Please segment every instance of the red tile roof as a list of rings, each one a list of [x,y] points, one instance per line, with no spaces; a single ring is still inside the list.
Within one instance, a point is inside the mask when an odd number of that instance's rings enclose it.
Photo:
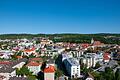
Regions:
[[[109,53],[104,53],[103,58],[104,56],[104,60],[109,60],[110,58],[110,57]]]
[[[84,43],[80,45],[84,48],[86,48],[90,45],[88,43]]]
[[[101,42],[99,41],[95,41],[93,45],[101,45]]]
[[[16,56],[18,59],[23,57],[21,56]]]
[[[32,61],[30,62],[25,66],[37,66],[41,65],[41,64],[37,62]]]
[[[0,64],[11,64],[13,62],[7,61],[0,61]]]
[[[35,50],[35,48],[31,48],[33,49],[25,49],[24,52],[31,52]]]
[[[44,73],[54,73],[55,71],[55,67],[51,65],[50,66],[44,69]]]
[[[31,58],[30,60],[35,61],[39,61],[43,59],[41,58]]]

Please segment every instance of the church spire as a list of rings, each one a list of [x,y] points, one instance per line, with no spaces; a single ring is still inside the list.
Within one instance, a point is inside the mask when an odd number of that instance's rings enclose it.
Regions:
[[[91,40],[91,44],[93,44],[94,43],[94,39],[92,38]]]

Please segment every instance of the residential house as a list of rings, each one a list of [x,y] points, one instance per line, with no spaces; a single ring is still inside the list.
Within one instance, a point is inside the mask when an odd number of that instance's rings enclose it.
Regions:
[[[84,54],[84,51],[82,50],[78,51],[80,50],[73,50],[75,51],[70,51],[70,54],[71,52],[74,57],[79,57]]]
[[[23,51],[25,56],[26,54],[28,56],[34,53],[36,52],[34,51],[36,51],[34,47],[30,49],[26,49]]]
[[[42,64],[34,61],[31,61],[26,65],[31,72],[33,72],[33,74],[38,74],[39,71],[40,73]]]
[[[0,75],[4,75],[7,79],[5,80],[9,80],[10,77],[12,77],[16,76],[16,68],[21,68],[25,63],[27,59],[18,59],[20,60],[12,61],[0,61]]]
[[[54,80],[55,76],[55,67],[51,65],[47,66],[44,70],[44,80]]]
[[[43,59],[41,58],[36,58],[38,57],[34,58],[30,58],[29,61],[29,62],[32,61],[40,63],[44,62],[43,61]]]
[[[42,38],[40,42],[42,44],[52,44],[53,43],[52,40],[50,40],[46,38]]]
[[[9,50],[0,50],[0,58],[9,59],[12,57],[9,55],[13,55],[13,52]]]
[[[103,54],[104,62],[109,62],[110,60],[110,54],[109,53],[105,53]]]

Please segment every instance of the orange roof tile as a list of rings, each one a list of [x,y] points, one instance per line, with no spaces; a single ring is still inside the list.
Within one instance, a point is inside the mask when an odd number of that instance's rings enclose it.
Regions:
[[[25,66],[37,66],[41,65],[41,64],[37,62],[32,61],[30,62]]]
[[[0,61],[0,64],[11,64],[13,62],[7,61]]]
[[[29,60],[34,61],[41,61],[43,59],[41,58],[32,58]]]
[[[101,45],[101,42],[99,41],[95,41],[93,45]]]
[[[104,53],[103,58],[104,56],[104,60],[109,60],[110,58],[110,57],[109,53]]]
[[[45,71],[43,72],[48,73],[54,73],[55,71],[55,67],[51,65],[43,70]]]
[[[33,49],[25,49],[24,52],[31,52],[35,50],[35,48],[31,48]]]
[[[18,58],[22,58],[22,56],[15,56]]]
[[[34,47],[30,50],[34,51],[36,49]]]

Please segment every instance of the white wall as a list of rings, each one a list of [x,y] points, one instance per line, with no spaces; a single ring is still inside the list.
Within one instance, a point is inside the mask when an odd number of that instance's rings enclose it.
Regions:
[[[28,66],[28,69],[32,72],[34,73],[32,74],[37,74],[41,69],[41,68],[40,64],[39,66]]]
[[[0,73],[0,75],[2,75],[6,77],[6,80],[9,80],[10,77],[12,77],[16,76],[16,71],[14,70],[13,72],[9,73]]]
[[[80,77],[80,65],[78,66],[71,66],[71,78],[73,75],[75,78],[77,73],[78,76],[77,77]]]
[[[54,80],[54,73],[44,73],[44,80]]]
[[[76,75],[77,74],[79,78],[80,76],[80,65],[78,66],[72,66],[67,60],[65,61],[64,62],[65,66],[68,73],[71,77]]]
[[[20,63],[12,67],[13,68],[20,68],[18,69],[22,68],[22,66],[26,63],[24,62],[20,62]]]

